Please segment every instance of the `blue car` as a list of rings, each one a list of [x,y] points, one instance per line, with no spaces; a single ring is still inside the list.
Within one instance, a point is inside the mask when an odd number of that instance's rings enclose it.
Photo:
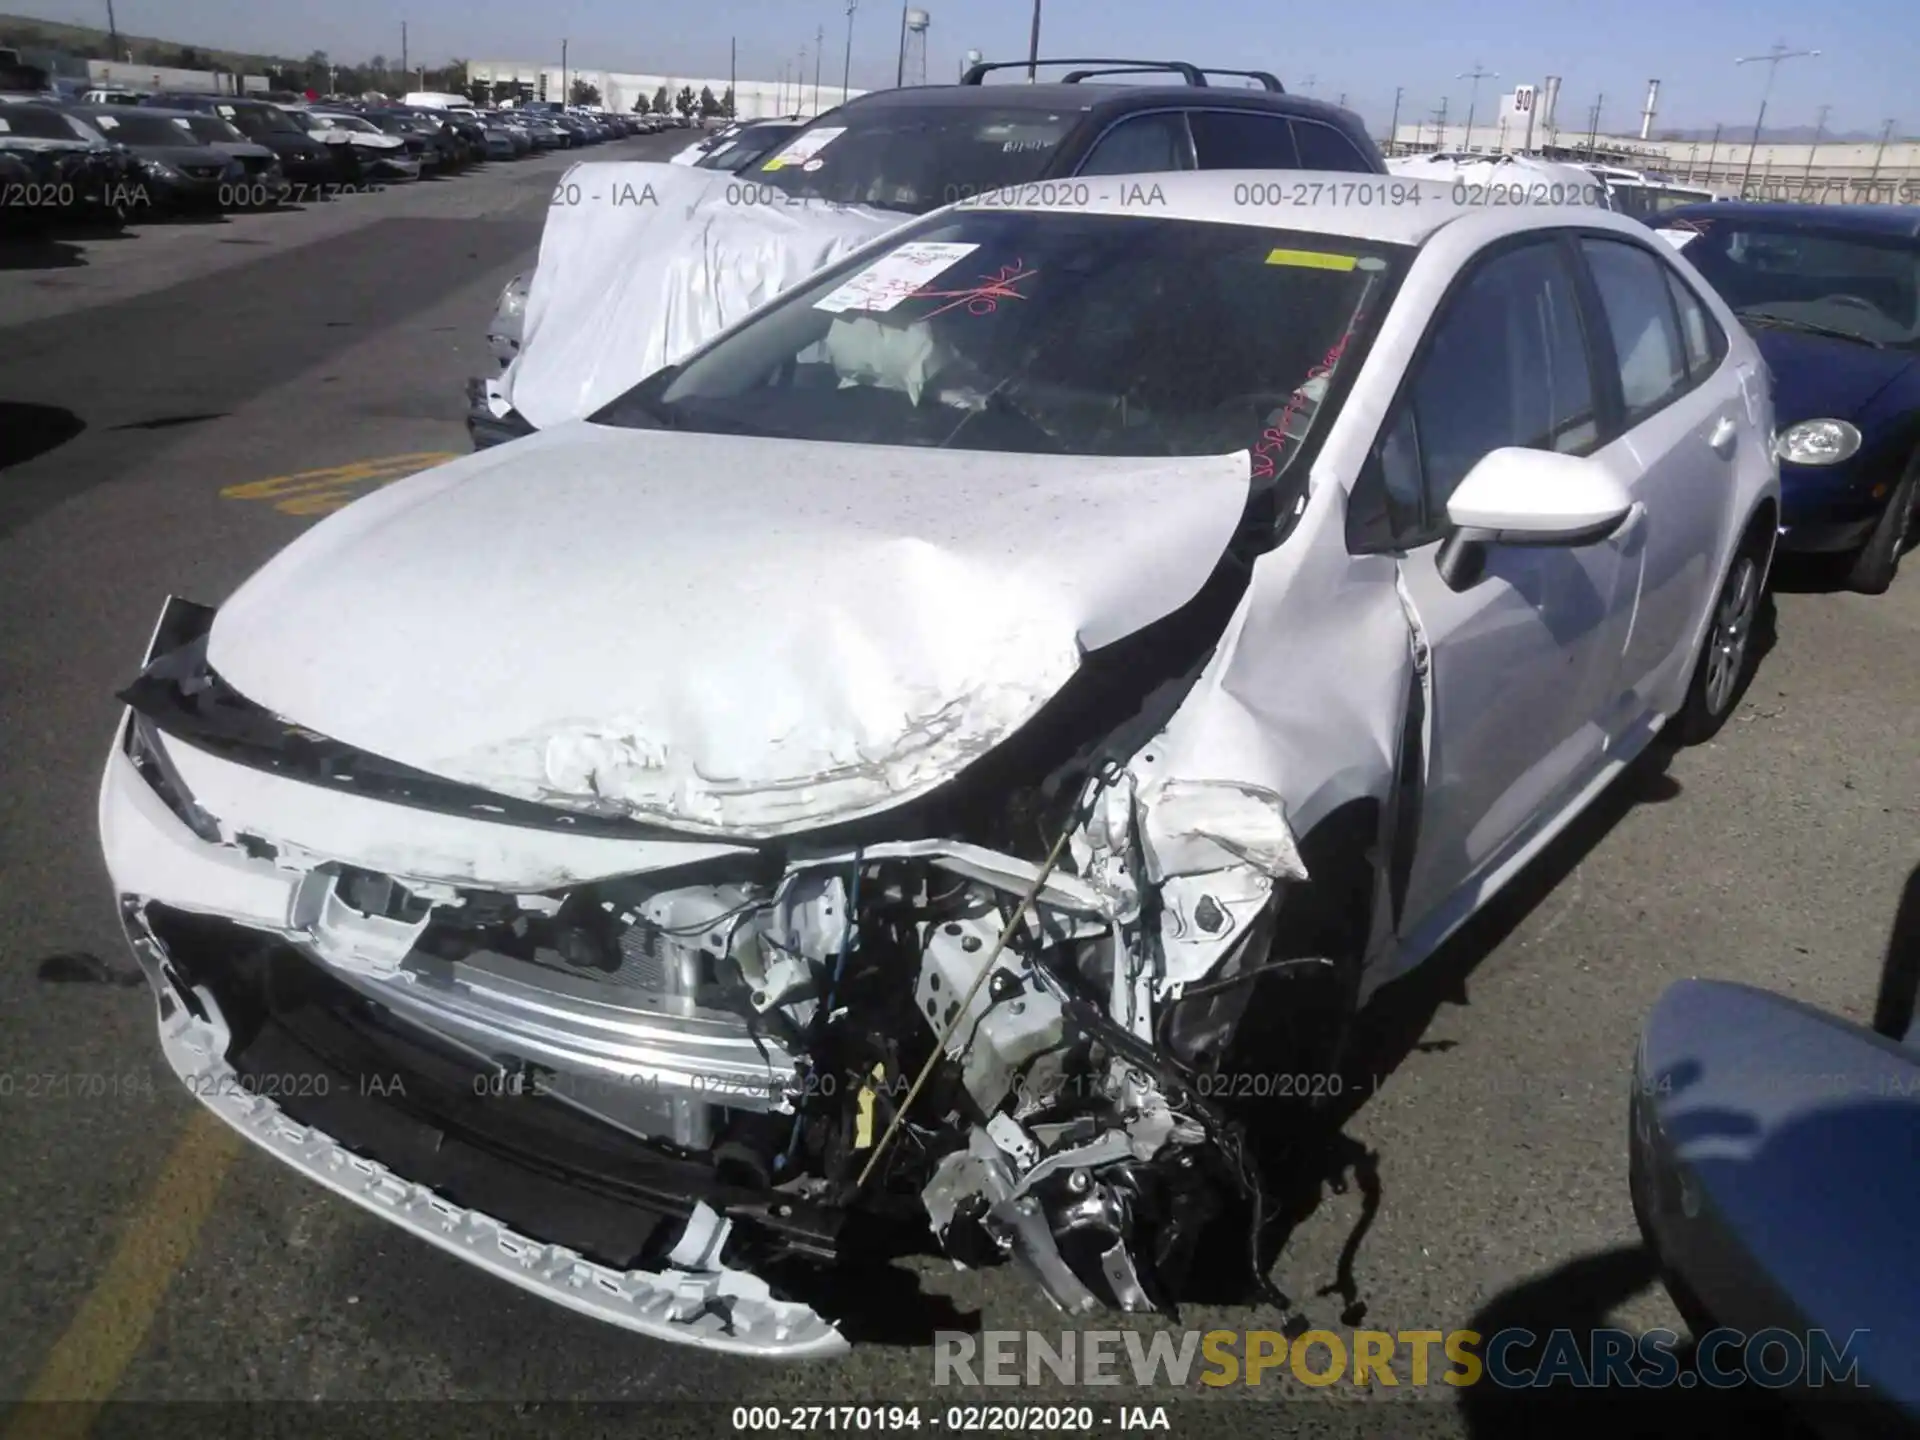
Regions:
[[[1677,208],[1658,219],[1662,232],[1721,294],[1757,340],[1773,376],[1783,505],[1780,549],[1850,555],[1849,585],[1874,594],[1889,587],[1908,539],[1920,491],[1920,207],[1812,205],[1722,202]]]

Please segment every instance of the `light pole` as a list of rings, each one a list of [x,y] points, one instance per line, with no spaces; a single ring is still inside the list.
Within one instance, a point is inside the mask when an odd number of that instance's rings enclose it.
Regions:
[[[909,6],[903,3],[899,40],[896,77],[896,88],[902,88],[904,84],[904,70],[908,15]]]
[[[1742,178],[1740,196],[1744,199],[1763,124],[1771,88],[1779,63],[1788,59],[1820,56],[1821,50],[1789,50],[1783,42],[1777,42],[1767,54],[1737,58],[1736,65],[1766,62],[1769,68]]]
[[[568,40],[563,37],[561,60],[561,102],[563,106],[570,105],[570,93],[568,85]]]
[[[1875,184],[1885,151],[1896,123],[1895,119],[1890,118],[1885,121],[1869,179],[1869,191],[1871,195],[1871,187]]]
[[[1810,178],[1818,146],[1821,142],[1825,120],[1831,109],[1829,105],[1824,104],[1819,107],[1814,134],[1803,173],[1803,190]]]
[[[1485,71],[1477,60],[1470,72],[1463,72],[1455,78],[1471,79],[1470,102],[1466,130],[1464,148],[1470,152],[1473,147],[1473,131],[1475,116],[1477,109],[1477,89],[1481,80],[1487,78],[1497,78],[1498,72]]]
[[[116,21],[113,4],[113,0],[106,0],[106,6],[109,23],[109,56],[117,59],[120,54],[120,47]]]
[[[1404,87],[1396,87],[1391,120],[1387,139],[1389,148],[1397,142],[1397,122],[1400,111]]]
[[[824,44],[824,27],[817,27],[816,34],[815,56],[816,60],[814,79],[813,112],[816,117],[820,112],[820,78],[821,60]]]
[[[853,22],[858,0],[847,0],[846,11],[847,23],[845,56],[843,64],[843,90],[842,99],[843,103],[849,98],[851,41],[853,36]]]
[[[1034,0],[1031,20],[1028,76],[1030,84],[1037,80],[1037,64],[1041,26],[1042,0]]]

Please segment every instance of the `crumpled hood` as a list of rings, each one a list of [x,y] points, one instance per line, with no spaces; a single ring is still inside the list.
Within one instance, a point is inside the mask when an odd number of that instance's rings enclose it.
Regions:
[[[511,405],[538,429],[590,415],[649,375],[684,356],[790,286],[912,218],[898,212],[786,202],[769,188],[727,173],[657,162],[590,162],[574,164],[561,178],[548,211],[526,313],[523,349],[500,382]]]
[[[1893,348],[1881,349],[1837,339],[1753,325],[1749,330],[1760,348],[1773,378],[1777,426],[1782,429],[1808,419],[1830,418],[1851,421],[1857,419],[1875,397],[1917,361],[1914,353]]]
[[[1139,630],[1190,600],[1220,560],[1247,502],[1247,457],[1103,459],[835,444],[620,429],[576,423],[430,470],[371,495],[309,531],[247,582],[220,611],[210,637],[209,663],[242,694],[286,719],[388,759],[515,797],[712,833],[766,837],[878,812],[930,791],[1024,724],[1073,675],[1082,654]]]

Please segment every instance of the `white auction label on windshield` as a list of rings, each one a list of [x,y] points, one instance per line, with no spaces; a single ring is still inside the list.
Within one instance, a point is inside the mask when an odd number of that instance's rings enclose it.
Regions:
[[[1690,230],[1659,229],[1654,232],[1676,249],[1682,249],[1697,237],[1698,232]]]
[[[850,311],[887,312],[979,247],[977,243],[909,242],[899,247],[816,302],[814,308],[832,313]]]
[[[844,127],[831,127],[807,132],[800,136],[761,167],[767,171],[773,171],[811,159],[846,131]]]

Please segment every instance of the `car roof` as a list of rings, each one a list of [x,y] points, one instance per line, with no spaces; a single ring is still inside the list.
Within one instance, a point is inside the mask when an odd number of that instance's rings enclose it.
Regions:
[[[210,117],[198,111],[156,106],[129,107],[121,105],[84,103],[65,107],[83,114],[108,116],[119,118],[130,112],[145,116],[152,116],[163,119],[205,119]]]
[[[1351,113],[1334,104],[1304,96],[1236,86],[1193,86],[1182,84],[1122,84],[1091,82],[1004,83],[971,85],[959,84],[907,87],[869,92],[846,101],[838,111],[890,108],[1012,108],[1083,112],[1170,108],[1245,108],[1338,121],[1350,120]]]
[[[1618,229],[1629,222],[1600,207],[1577,205],[1494,207],[1457,197],[1457,187],[1444,181],[1346,171],[1217,170],[1088,177],[1014,186],[959,204],[958,209],[1020,210],[1119,215],[1226,224],[1253,224],[1387,244],[1420,246],[1445,226],[1468,216],[1498,213],[1514,218],[1572,216],[1601,228]],[[1072,192],[1087,191],[1086,203],[1072,203]],[[1651,234],[1636,222],[1631,227],[1642,234]],[[1249,190],[1263,198],[1249,200]]]
[[[1720,220],[1764,220],[1827,230],[1848,230],[1860,233],[1900,236],[1920,236],[1920,206],[1860,204],[1826,205],[1784,202],[1720,201],[1674,208],[1659,217],[1665,227],[1677,220],[1709,219]]]

